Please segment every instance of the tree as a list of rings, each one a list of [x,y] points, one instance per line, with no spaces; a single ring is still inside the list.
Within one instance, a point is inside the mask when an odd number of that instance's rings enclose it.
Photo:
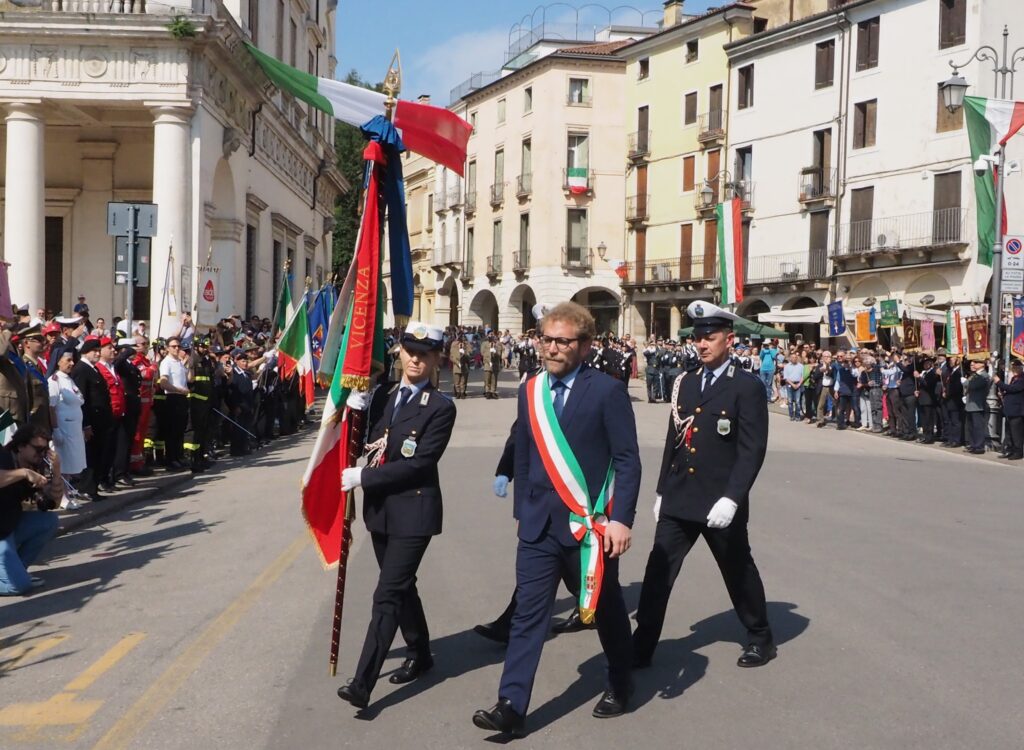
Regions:
[[[335,207],[335,226],[333,232],[332,258],[335,270],[340,274],[345,273],[353,257],[360,219],[359,211],[362,201],[362,189],[364,166],[362,155],[365,145],[365,141],[359,129],[345,123],[336,123],[334,144],[337,158],[337,166],[350,186],[350,190],[341,196]],[[352,69],[345,78],[346,83],[382,92],[384,86],[380,83],[372,85],[361,79],[357,71]]]

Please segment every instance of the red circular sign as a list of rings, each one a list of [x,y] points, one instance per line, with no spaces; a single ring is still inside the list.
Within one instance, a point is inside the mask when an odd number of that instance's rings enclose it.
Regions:
[[[208,280],[204,288],[203,293],[203,298],[208,302],[213,302],[215,299],[215,291],[214,286],[212,280]]]

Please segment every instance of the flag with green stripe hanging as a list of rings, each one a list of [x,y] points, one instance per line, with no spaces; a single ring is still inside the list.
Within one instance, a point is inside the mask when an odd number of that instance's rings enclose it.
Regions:
[[[972,160],[976,162],[981,156],[991,156],[1006,144],[1008,140],[1024,126],[1024,102],[968,96],[963,99]],[[974,173],[977,212],[978,254],[979,263],[992,267],[995,238],[997,170],[993,169],[980,174]],[[1006,205],[1004,201],[1001,221],[1004,234],[1007,227]]]
[[[718,257],[722,304],[734,305],[743,301],[744,266],[742,231],[742,201],[738,198],[734,198],[717,205],[716,209]]]

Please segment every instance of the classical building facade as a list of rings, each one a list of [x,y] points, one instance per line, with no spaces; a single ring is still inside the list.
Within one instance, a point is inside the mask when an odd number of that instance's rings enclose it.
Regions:
[[[826,300],[843,299],[848,315],[876,305],[878,300],[895,299],[913,316],[941,321],[950,306],[975,310],[987,299],[992,269],[977,262],[978,253],[972,165],[962,110],[953,116],[943,106],[939,85],[951,75],[948,60],[965,61],[980,44],[997,42],[1014,3],[1007,1],[870,0],[857,2],[728,45],[731,85],[738,94],[730,99],[729,163],[758,185],[748,234],[747,293],[740,314],[789,325],[808,335],[816,334]],[[993,96],[991,71],[975,62],[961,69],[976,95]],[[1008,206],[1020,206],[1020,180],[1011,175],[1007,181]]]
[[[7,5],[0,19],[0,103],[5,111],[3,139],[3,249],[14,302],[69,312],[78,293],[86,294],[94,315],[124,316],[126,287],[114,284],[114,239],[105,232],[108,201],[155,202],[159,215],[148,263],[138,272],[150,285],[136,289],[133,319],[150,319],[151,330],[167,332],[174,325],[164,300],[164,286],[173,286],[179,311],[196,306],[198,267],[208,263],[219,269],[218,307],[203,323],[233,313],[271,315],[279,291],[285,259],[291,260],[293,296],[300,295],[306,276],[318,285],[330,270],[334,198],[348,187],[334,165],[333,120],[272,88],[243,46],[249,41],[286,62],[322,76],[333,76],[334,13],[332,3],[196,0],[183,8],[132,2],[102,5],[64,1],[31,8]]]

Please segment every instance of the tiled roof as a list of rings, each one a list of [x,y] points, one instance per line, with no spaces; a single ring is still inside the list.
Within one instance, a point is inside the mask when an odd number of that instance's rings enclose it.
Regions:
[[[555,54],[592,55],[598,56],[611,55],[623,47],[634,42],[636,40],[630,39],[609,42],[588,44],[577,46],[560,48]]]

